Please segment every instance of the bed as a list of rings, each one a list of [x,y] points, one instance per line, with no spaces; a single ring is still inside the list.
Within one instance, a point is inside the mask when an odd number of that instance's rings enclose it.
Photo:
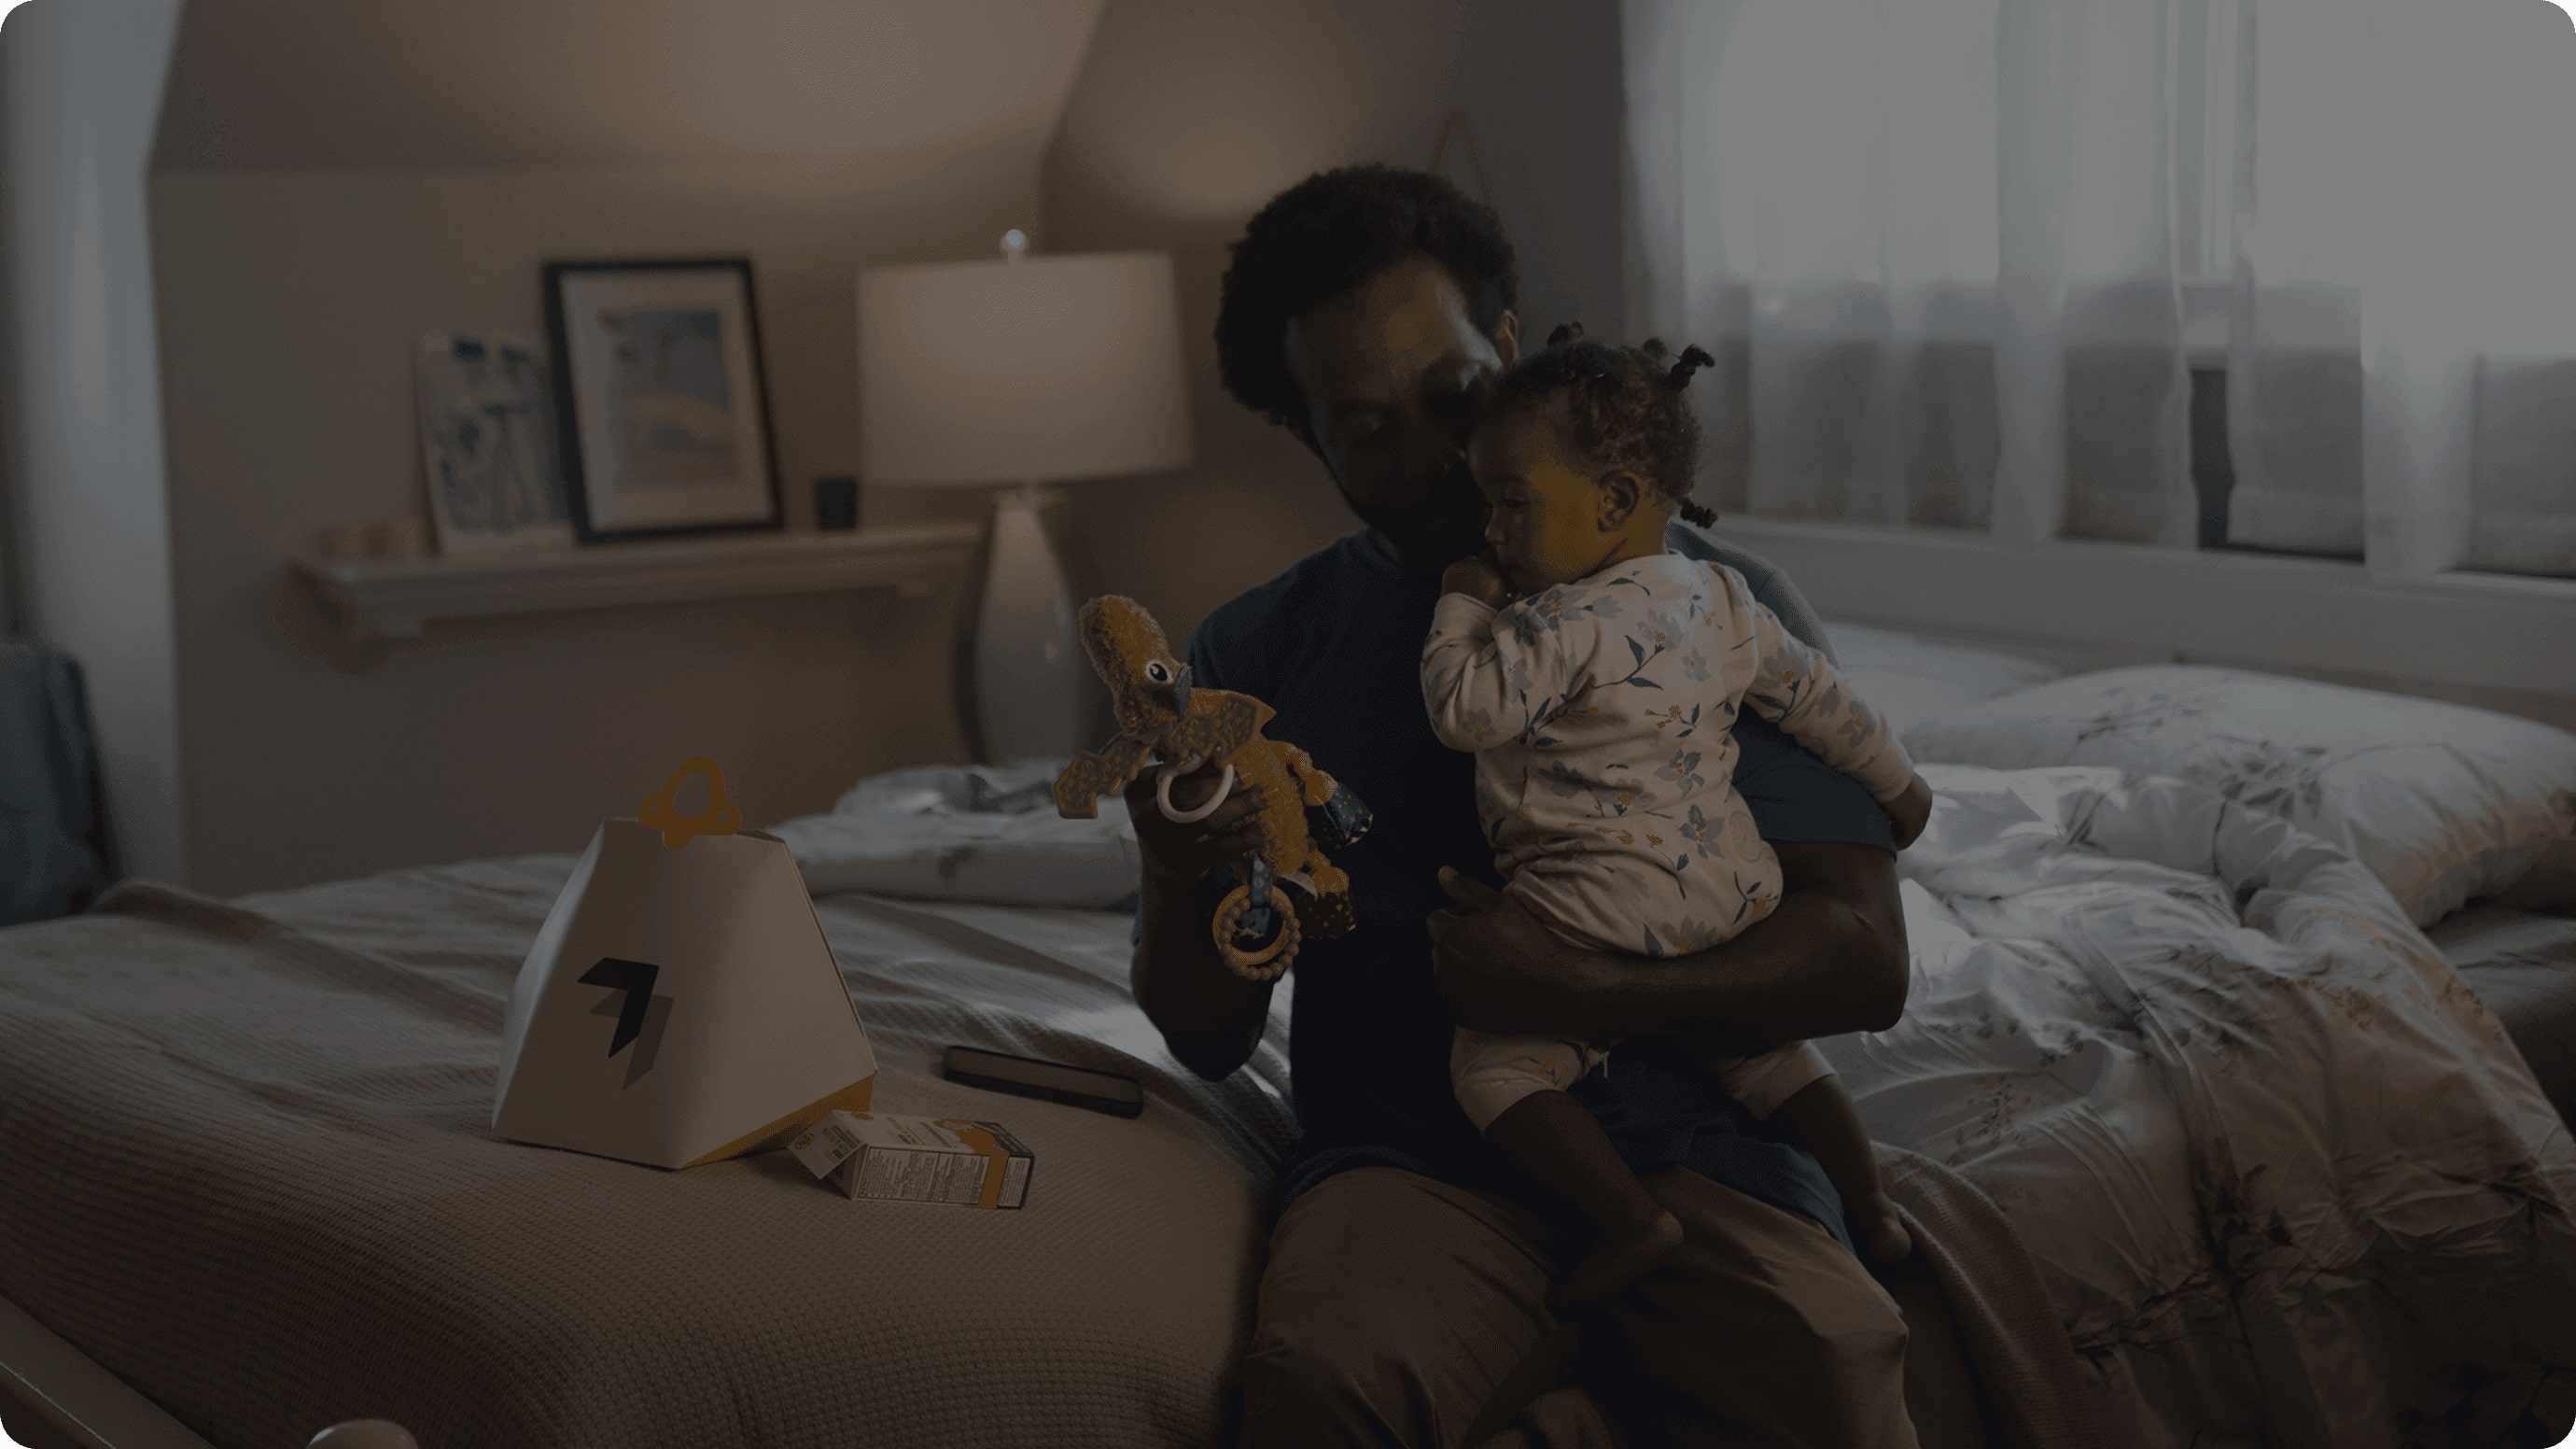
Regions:
[[[2484,903],[2470,905],[2427,930],[2428,938],[2497,1017],[2530,1065],[2540,1086],[2564,1120],[2576,1121],[2576,913],[2544,912]]]
[[[1037,1151],[1029,1208],[1015,1214],[844,1201],[774,1153],[675,1174],[490,1140],[488,1123],[501,1002],[571,858],[481,860],[218,902],[136,882],[86,916],[0,932],[0,1300],[57,1384],[140,1423],[114,1449],[267,1449],[362,1416],[399,1420],[429,1449],[482,1445],[1207,1445],[1228,1441],[1230,1369],[1249,1326],[1269,1182],[1287,1138],[1284,990],[1270,1037],[1244,1072],[1210,1085],[1178,1068],[1124,992],[1132,844],[1115,820],[1061,823],[1030,807],[1035,772],[924,770],[866,781],[828,815],[782,824],[880,1056],[882,1109],[998,1116]],[[1845,628],[1835,638],[1863,690],[1885,701],[1941,794],[1932,829],[1901,865],[1916,981],[1904,1024],[1825,1044],[1946,1255],[1943,1281],[1900,1285],[1928,1381],[1908,1387],[1936,1442],[2050,1442],[2044,1419],[2068,1393],[2109,1445],[2555,1442],[2576,1416],[2576,1153],[2553,1103],[2575,1065],[2562,916],[2440,901],[2538,861],[2550,839],[2478,839],[2482,876],[2445,858],[2401,859],[2336,792],[2330,741],[2301,782],[2160,736],[2180,716],[2203,750],[2252,683],[2082,676]],[[1130,1122],[947,1084],[930,1063],[950,1040],[1131,1072],[1146,1081],[1148,1112]],[[2521,769],[2576,771],[2576,741],[2503,731],[2488,825],[2548,835],[2550,815],[2513,816]],[[2467,730],[2451,716],[2389,728]]]

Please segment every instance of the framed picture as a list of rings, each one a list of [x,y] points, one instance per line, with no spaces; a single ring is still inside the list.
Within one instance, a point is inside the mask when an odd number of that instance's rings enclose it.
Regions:
[[[547,321],[552,345],[559,455],[572,524],[582,542],[779,527],[782,514],[748,259],[550,263],[543,268]]]
[[[546,398],[545,366],[534,346],[519,338],[438,335],[422,338],[414,352],[415,390],[430,514],[439,553],[456,556],[528,548],[569,548],[576,541],[557,462]]]

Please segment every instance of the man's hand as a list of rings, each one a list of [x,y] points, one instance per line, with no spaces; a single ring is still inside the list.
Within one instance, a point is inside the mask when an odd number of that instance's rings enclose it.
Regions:
[[[1454,561],[1443,571],[1440,592],[1464,594],[1498,610],[1512,599],[1509,584],[1490,551]]]
[[[1143,859],[1143,870],[1166,884],[1193,886],[1218,865],[1241,860],[1255,853],[1260,843],[1258,816],[1264,802],[1261,790],[1238,779],[1224,803],[1205,819],[1189,824],[1176,823],[1163,816],[1157,800],[1158,767],[1148,767],[1128,786],[1124,794]],[[1223,774],[1218,766],[1204,765],[1176,779],[1171,792],[1175,808],[1186,812],[1207,801]]]
[[[1934,804],[1934,795],[1928,784],[1918,772],[1913,778],[1904,793],[1884,806],[1894,826],[1894,844],[1901,851],[1919,839],[1927,826]]]

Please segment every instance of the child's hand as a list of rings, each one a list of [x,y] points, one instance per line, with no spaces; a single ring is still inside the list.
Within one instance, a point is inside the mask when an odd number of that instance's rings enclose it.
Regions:
[[[1934,798],[1931,788],[1918,773],[1914,776],[1903,794],[1884,806],[1894,826],[1895,843],[1899,851],[1907,848],[1921,836],[1926,827],[1933,808]]]
[[[1445,570],[1441,582],[1441,592],[1464,594],[1497,609],[1510,601],[1510,586],[1489,552],[1457,560]]]

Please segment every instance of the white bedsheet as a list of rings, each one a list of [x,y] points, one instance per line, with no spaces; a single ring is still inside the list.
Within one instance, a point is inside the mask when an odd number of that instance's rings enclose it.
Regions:
[[[2576,1149],[2501,1028],[2374,877],[2340,849],[2184,782],[2082,768],[2006,772],[1928,765],[1940,801],[1928,833],[1900,862],[1915,972],[1906,1019],[1892,1031],[1824,1042],[1874,1135],[1952,1166],[2000,1203],[2041,1265],[2095,1383],[2114,1444],[2356,1446],[2452,1441],[2497,1442],[2529,1411],[2562,1426],[2575,1407]]]

